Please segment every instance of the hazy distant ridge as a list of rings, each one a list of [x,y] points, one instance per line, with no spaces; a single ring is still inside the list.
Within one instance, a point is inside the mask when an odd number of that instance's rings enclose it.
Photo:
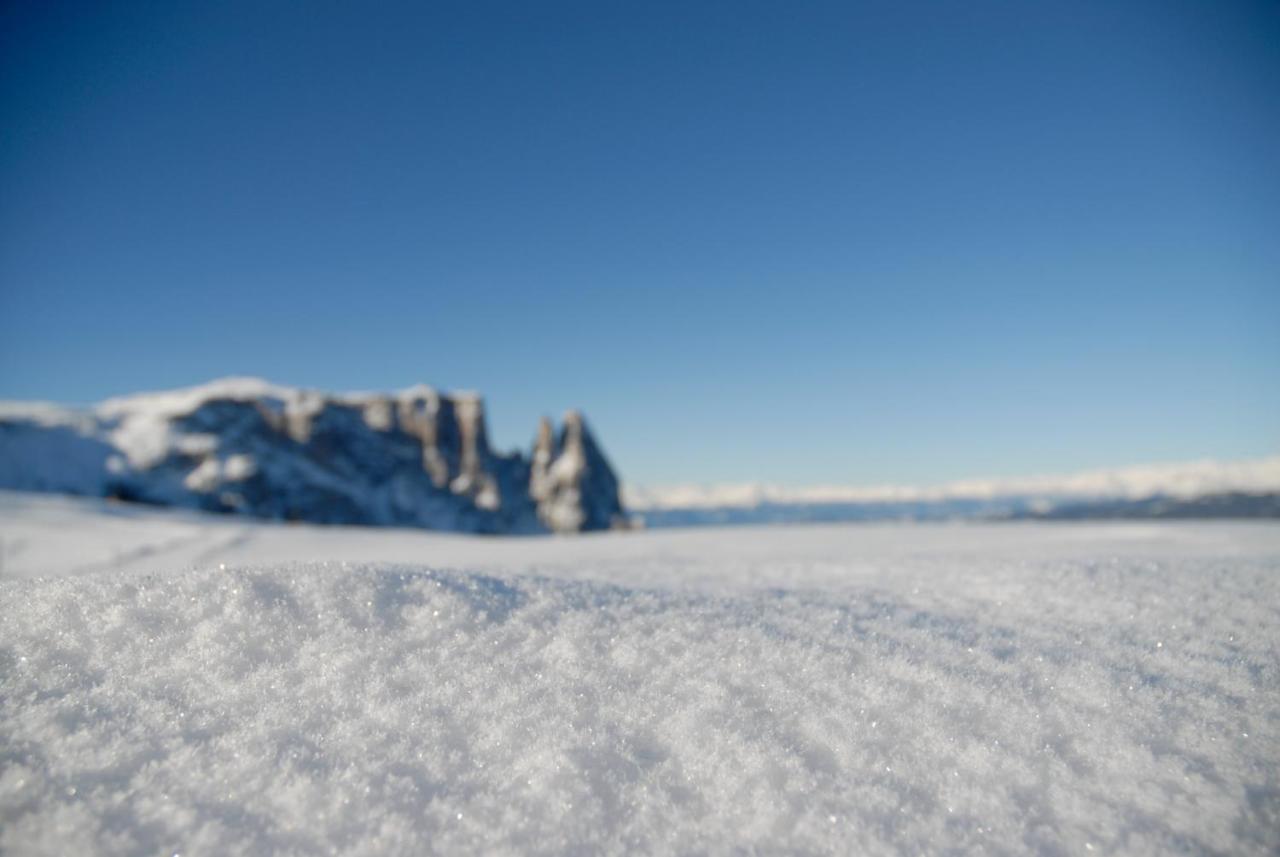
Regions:
[[[960,518],[1277,517],[1280,495],[1280,455],[1258,459],[1233,461],[1202,460],[1009,479],[972,479],[925,487],[896,485],[787,487],[760,483],[712,485],[682,485],[651,488],[626,486],[623,491],[629,508],[641,513],[650,526],[735,523],[905,519],[932,520]]]

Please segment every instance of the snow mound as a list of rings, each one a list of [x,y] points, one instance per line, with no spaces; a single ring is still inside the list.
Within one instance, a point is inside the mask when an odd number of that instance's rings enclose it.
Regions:
[[[1280,846],[1280,561],[1274,531],[1258,529],[1249,548],[1218,559],[1038,559],[1017,553],[958,555],[963,581],[944,564],[901,556],[883,568],[853,575],[846,555],[811,564],[817,586],[630,586],[555,576],[432,570],[380,564],[302,563],[153,575],[130,572],[0,582],[0,753],[0,852],[25,854],[794,852],[801,853],[1274,853]],[[679,564],[654,544],[643,555],[679,578]],[[780,575],[803,581],[805,572],[774,556]]]

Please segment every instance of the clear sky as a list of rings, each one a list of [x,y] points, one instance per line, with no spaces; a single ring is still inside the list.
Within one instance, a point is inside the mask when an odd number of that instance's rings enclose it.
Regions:
[[[0,397],[80,402],[240,373],[325,389],[392,389],[418,382],[484,392],[496,443],[525,446],[539,415],[581,405],[626,479],[637,482],[769,480],[784,483],[928,482],[1201,457],[1246,457],[1280,450],[1280,4],[1268,2],[616,3],[12,2],[0,5]]]

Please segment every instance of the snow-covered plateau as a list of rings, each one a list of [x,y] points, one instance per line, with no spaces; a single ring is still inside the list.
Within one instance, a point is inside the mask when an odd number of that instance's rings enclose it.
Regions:
[[[1280,527],[1273,523],[1055,523],[750,527],[497,539],[409,530],[293,525],[78,499],[0,493],[0,854],[838,853],[847,854],[1274,854],[1280,851]]]

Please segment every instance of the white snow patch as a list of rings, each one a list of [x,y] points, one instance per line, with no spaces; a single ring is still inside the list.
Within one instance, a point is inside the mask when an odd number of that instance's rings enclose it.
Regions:
[[[251,477],[256,473],[256,462],[252,455],[244,454],[234,454],[224,458],[210,457],[203,460],[184,478],[184,486],[193,491],[206,492],[212,491],[226,482],[242,481]]]
[[[226,457],[223,468],[226,479],[233,481],[242,481],[250,478],[257,473],[257,464],[253,456],[246,454],[234,454]]]
[[[146,413],[165,419],[189,413],[210,399],[227,399],[240,401],[260,399],[273,399],[283,402],[295,402],[306,397],[308,391],[273,384],[262,379],[249,377],[227,377],[203,384],[174,390],[134,394],[105,400],[95,408],[103,417],[130,416]]]

